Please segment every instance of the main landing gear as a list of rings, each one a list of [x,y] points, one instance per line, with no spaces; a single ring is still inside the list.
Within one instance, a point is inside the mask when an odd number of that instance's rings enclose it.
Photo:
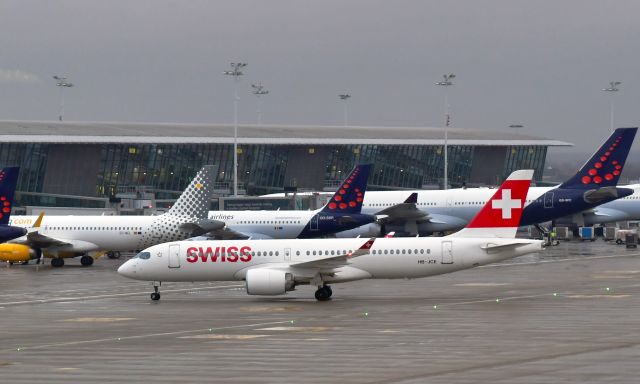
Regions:
[[[326,301],[330,299],[332,295],[332,290],[330,286],[328,285],[323,285],[318,287],[317,291],[315,293],[315,298],[319,301]]]
[[[159,291],[159,287],[161,284],[161,282],[153,282],[154,291],[150,296],[151,300],[156,301],[160,300],[161,295],[160,295]]]
[[[93,257],[86,255],[84,256],[82,256],[80,261],[82,266],[90,266],[92,265],[94,261]]]
[[[55,268],[58,268],[64,266],[64,262],[65,263],[63,258],[52,258],[51,261],[51,266]]]

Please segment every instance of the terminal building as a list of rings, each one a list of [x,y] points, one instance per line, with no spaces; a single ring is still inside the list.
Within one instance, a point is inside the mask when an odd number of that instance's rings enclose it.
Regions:
[[[233,157],[234,127],[230,125],[160,123],[62,122],[0,121],[0,166],[21,166],[21,173],[17,189],[22,200],[17,204],[47,206],[92,206],[92,201],[102,201],[121,193],[134,190],[152,193],[161,198],[175,198],[184,188],[202,165],[211,164],[217,166],[216,194],[223,195],[233,194]],[[239,125],[237,133],[239,194],[258,195],[289,190],[307,191],[332,190],[356,163],[374,163],[368,184],[370,190],[441,188],[443,184],[444,154],[444,128],[418,127],[308,126],[277,125]],[[569,146],[569,143],[506,131],[448,128],[448,179],[450,186],[498,184],[513,171],[519,169],[534,169],[536,182],[542,179],[547,149],[554,146]]]

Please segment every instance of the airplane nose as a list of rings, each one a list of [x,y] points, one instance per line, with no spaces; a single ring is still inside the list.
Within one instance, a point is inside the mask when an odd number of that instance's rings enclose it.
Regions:
[[[120,266],[117,271],[120,275],[130,278],[135,278],[136,272],[136,265],[135,261],[131,260],[129,260]]]

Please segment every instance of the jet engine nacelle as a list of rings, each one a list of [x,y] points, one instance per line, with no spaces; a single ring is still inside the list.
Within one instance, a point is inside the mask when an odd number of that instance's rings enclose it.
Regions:
[[[27,246],[19,244],[0,244],[0,261],[17,262],[22,262],[31,260],[37,258],[37,254],[34,250]]]
[[[294,289],[294,285],[293,274],[278,270],[262,268],[247,270],[246,279],[246,286],[247,294],[252,295],[279,295]]]

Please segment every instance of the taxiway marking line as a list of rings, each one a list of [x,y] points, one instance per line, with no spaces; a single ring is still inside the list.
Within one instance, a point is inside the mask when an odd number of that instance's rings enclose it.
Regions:
[[[118,297],[137,296],[135,295],[149,294],[149,291],[144,291],[140,292],[133,292],[113,294],[95,295],[75,297],[61,297],[46,299],[28,300],[22,301],[6,302],[0,303],[0,306],[16,305],[35,304],[53,303],[57,302],[76,301],[90,300],[110,298]],[[233,284],[233,285],[216,286],[208,287],[180,288],[182,289],[165,289],[161,292],[183,292],[190,291],[209,290],[230,288],[243,287],[244,285]]]
[[[275,321],[260,323],[208,328],[170,332],[153,333],[147,334],[118,337],[113,337],[100,339],[82,340],[59,343],[55,343],[29,346],[21,346],[11,349],[5,349],[5,352],[14,351],[18,348],[22,351],[28,350],[67,346],[104,342],[128,340],[165,336],[172,336],[192,333],[205,332],[211,332],[231,329],[256,327],[268,325],[285,324],[290,324],[290,320]]]

